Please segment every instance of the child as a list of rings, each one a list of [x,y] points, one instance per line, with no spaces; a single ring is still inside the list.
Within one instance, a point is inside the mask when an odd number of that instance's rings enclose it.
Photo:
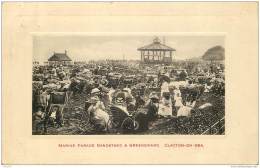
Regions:
[[[62,116],[58,106],[53,106],[49,115],[49,119],[48,123],[51,122],[54,127],[55,125],[55,121],[58,126],[59,127],[57,128],[62,127]]]
[[[38,130],[42,125],[43,127],[45,117],[45,113],[41,110],[43,110],[43,108],[41,105],[39,108],[38,106],[38,111],[33,114],[34,123],[35,123],[36,132],[38,132]]]

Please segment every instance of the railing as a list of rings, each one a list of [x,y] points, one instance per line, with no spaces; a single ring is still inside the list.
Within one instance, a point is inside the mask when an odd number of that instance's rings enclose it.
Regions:
[[[223,134],[225,131],[225,117],[222,118],[218,121],[212,125],[206,130],[200,135],[205,135],[209,134],[210,135]]]

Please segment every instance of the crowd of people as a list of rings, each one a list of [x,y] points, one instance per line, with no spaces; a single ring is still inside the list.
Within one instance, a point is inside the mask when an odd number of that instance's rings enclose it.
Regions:
[[[110,109],[111,105],[115,105],[122,110],[122,112],[130,116],[132,114],[139,114],[139,120],[140,128],[149,129],[149,124],[153,123],[159,118],[175,118],[184,117],[188,118],[192,116],[192,111],[203,94],[213,94],[218,97],[225,97],[225,85],[224,66],[221,64],[193,63],[175,66],[144,65],[137,63],[123,63],[119,61],[110,62],[104,61],[102,62],[95,62],[65,66],[61,64],[59,65],[35,65],[33,68],[33,100],[32,104],[33,118],[33,128],[37,132],[41,130],[46,134],[48,131],[48,127],[53,127],[58,128],[63,127],[63,110],[66,103],[75,95],[84,93],[85,111],[97,131],[107,131],[107,124],[112,115]]]

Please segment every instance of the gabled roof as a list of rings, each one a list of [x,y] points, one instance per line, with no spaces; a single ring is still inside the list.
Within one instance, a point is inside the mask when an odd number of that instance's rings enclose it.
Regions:
[[[145,50],[155,50],[170,51],[176,51],[175,49],[168,46],[164,44],[161,44],[159,38],[155,38],[153,41],[153,43],[137,49],[140,51]]]
[[[67,52],[63,53],[55,53],[47,60],[50,61],[72,61],[68,56],[66,53]]]

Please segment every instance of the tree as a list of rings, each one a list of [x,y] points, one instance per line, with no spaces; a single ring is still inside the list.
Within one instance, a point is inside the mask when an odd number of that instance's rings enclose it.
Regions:
[[[221,46],[217,46],[213,47],[207,50],[202,57],[203,60],[212,61],[210,62],[215,61],[221,61],[225,59],[225,49]]]

